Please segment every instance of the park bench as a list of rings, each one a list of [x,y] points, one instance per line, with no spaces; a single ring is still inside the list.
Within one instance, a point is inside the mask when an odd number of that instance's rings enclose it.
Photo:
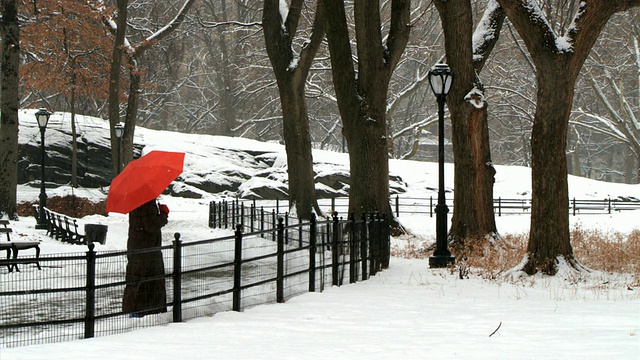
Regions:
[[[64,242],[68,242],[74,244],[85,245],[89,242],[97,242],[105,245],[106,238],[107,226],[99,224],[85,224],[84,228],[85,234],[80,233],[79,228],[78,220],[74,218],[52,211],[44,206],[45,218],[47,222],[47,234],[51,237]],[[38,222],[39,214],[38,205],[34,205],[34,215]]]
[[[23,264],[35,263],[39,270],[41,268],[39,263],[40,247],[40,241],[12,241],[10,235],[13,230],[9,226],[9,220],[4,219],[0,219],[0,234],[5,234],[7,242],[0,240],[0,251],[5,250],[7,260],[14,260],[6,264],[9,272],[11,272],[15,269],[19,273],[18,263]],[[19,260],[18,258],[20,250],[25,250],[28,249],[35,249],[35,258]]]
[[[65,215],[54,212],[45,207],[44,206],[45,218],[47,222],[47,234],[51,237],[64,242],[68,242],[74,244],[86,244],[86,235],[79,232],[77,219],[71,218]],[[37,206],[34,206],[34,216],[38,219],[39,210]]]

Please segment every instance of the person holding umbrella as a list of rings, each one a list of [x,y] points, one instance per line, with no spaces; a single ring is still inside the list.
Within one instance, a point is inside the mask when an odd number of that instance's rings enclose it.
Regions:
[[[129,212],[129,226],[127,248],[129,252],[127,256],[126,278],[127,284],[124,291],[122,309],[126,313],[131,313],[135,316],[143,316],[149,314],[166,312],[166,291],[164,275],[164,265],[162,253],[159,249],[162,245],[162,239],[161,228],[168,223],[168,208],[164,205],[160,206],[155,199]]]
[[[161,248],[162,244],[161,228],[167,224],[169,211],[166,205],[158,205],[157,198],[177,176],[183,172],[184,153],[157,151],[152,151],[146,155],[129,163],[121,173],[113,179],[109,191],[106,208],[107,212],[129,213],[129,225],[127,247],[126,285],[123,296],[122,310],[134,317],[141,317],[145,315],[166,312],[166,293],[164,265]]]

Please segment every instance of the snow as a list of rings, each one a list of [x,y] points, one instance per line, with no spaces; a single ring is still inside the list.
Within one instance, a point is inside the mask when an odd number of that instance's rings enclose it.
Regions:
[[[280,0],[279,3],[279,12],[281,17],[281,21],[282,31],[286,31],[285,25],[287,17],[288,17],[289,7],[286,0]]]
[[[558,36],[549,22],[544,13],[536,2],[532,0],[523,0],[522,5],[525,11],[529,12],[531,21],[543,23],[548,32],[552,34],[555,44],[556,50],[559,54],[568,53],[573,51],[573,47],[572,43],[574,39],[575,33],[578,30],[576,24],[580,17],[584,14],[585,2],[581,2],[580,7],[568,29],[568,35],[562,36]]]
[[[390,268],[364,282],[325,289],[323,293],[309,293],[289,299],[285,303],[257,306],[240,313],[223,312],[185,322],[143,329],[123,334],[66,342],[0,349],[0,359],[202,359],[414,359],[437,358],[479,359],[637,359],[640,353],[640,289],[630,286],[633,275],[595,272],[587,275],[561,271],[560,275],[488,280],[471,273],[469,279],[461,280],[456,271],[429,268],[427,259],[405,259],[392,257]],[[284,146],[244,139],[182,134],[138,128],[137,133],[147,146],[145,152],[155,149],[186,151],[185,175],[208,172],[213,179],[221,169],[244,169],[242,158],[209,154],[214,149],[253,149],[268,150],[283,159]],[[169,224],[163,230],[165,242],[170,242],[173,232],[181,232],[183,242],[230,235],[230,230],[216,230],[207,228],[207,203],[217,196],[201,199],[187,199],[164,196],[160,199],[171,208]],[[437,164],[412,161],[391,160],[390,172],[403,178],[406,185],[405,197],[430,197],[438,186]],[[640,199],[640,185],[614,184],[569,176],[570,197],[601,199],[605,197],[632,196]],[[522,167],[496,166],[495,197],[528,199],[531,193],[530,170]],[[611,214],[571,216],[572,225],[626,233],[638,228],[639,210]],[[126,248],[127,216],[113,213],[107,217],[96,215],[80,219],[84,222],[108,224],[107,243],[96,247],[100,251]],[[41,230],[35,230],[32,217],[12,223],[17,237],[42,240],[42,253],[75,252],[84,247],[64,244],[46,237]],[[435,217],[402,215],[399,220],[419,238],[432,242],[435,237]],[[496,217],[500,234],[528,232],[530,217],[526,214]],[[343,171],[348,168],[348,155],[314,150],[314,161],[324,164],[323,171]],[[46,190],[49,196],[73,193],[94,199],[103,199],[106,195],[98,189],[74,189],[65,186]],[[18,195],[21,201],[37,199],[38,189],[20,185]],[[447,163],[445,177],[448,198],[453,186],[453,166]],[[95,129],[106,131],[106,125],[92,119]],[[87,130],[87,119],[79,118],[80,126]],[[402,245],[406,240],[398,237],[393,243]]]
[[[490,0],[487,5],[487,7],[482,18],[478,24],[473,34],[472,43],[472,48],[474,55],[474,57],[483,55],[478,55],[480,49],[485,43],[490,41],[495,38],[497,29],[491,27],[491,18],[496,10],[499,6],[496,0]]]
[[[471,105],[478,109],[483,109],[486,105],[486,99],[485,99],[483,91],[479,89],[475,86],[474,88],[470,90],[468,94],[465,96],[464,100],[468,101]]]

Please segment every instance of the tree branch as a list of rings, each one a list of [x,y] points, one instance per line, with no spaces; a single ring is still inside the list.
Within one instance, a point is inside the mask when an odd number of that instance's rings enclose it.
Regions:
[[[480,73],[486,62],[488,56],[495,46],[499,38],[501,29],[503,25],[506,15],[504,11],[497,2],[496,0],[491,0],[488,4],[482,18],[473,35],[473,42],[474,66],[477,73]]]

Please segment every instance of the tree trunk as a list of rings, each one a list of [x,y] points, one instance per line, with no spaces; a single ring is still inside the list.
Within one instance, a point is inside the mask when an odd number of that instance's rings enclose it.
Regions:
[[[447,61],[454,74],[454,78],[447,102],[451,115],[455,174],[454,181],[454,208],[449,238],[459,245],[463,245],[465,241],[482,239],[487,235],[494,236],[497,232],[493,208],[493,187],[495,171],[491,159],[487,115],[487,104],[483,96],[483,90],[481,82],[477,75],[483,66],[486,58],[497,41],[504,18],[504,13],[498,8],[489,8],[483,30],[490,29],[496,34],[477,48],[481,54],[475,54],[472,42],[473,30],[472,6],[470,0],[460,0],[450,1],[436,0],[435,4],[442,20]],[[474,62],[474,55],[480,55],[483,60]]]
[[[383,108],[376,112],[371,111],[367,112],[361,110],[355,119],[342,118],[344,125],[344,134],[349,148],[350,170],[349,213],[354,213],[358,219],[364,213],[378,212],[391,215],[391,210],[389,202],[389,178],[388,143],[386,139],[385,113]],[[376,96],[376,92],[370,91],[368,95],[372,97]],[[377,90],[377,95],[381,96],[381,90]],[[386,90],[383,95],[386,99]]]
[[[283,114],[283,122],[285,145],[287,156],[289,191],[289,200],[292,207],[294,206],[298,217],[302,219],[311,219],[314,210],[320,211],[317,202],[314,180],[313,162],[308,114],[304,96],[304,82],[295,89],[279,88]]]
[[[122,156],[121,160],[124,167],[133,160],[133,144],[135,129],[137,122],[137,116],[139,104],[141,81],[141,73],[138,68],[137,60],[129,54],[129,65],[130,85],[127,106],[125,116],[125,129],[121,143],[122,147]]]
[[[566,150],[566,138],[569,118],[574,91],[574,81],[568,78],[564,66],[555,71],[548,69],[538,69],[538,99],[546,99],[538,102],[531,138],[532,158],[532,199],[530,235],[527,249],[529,258],[524,270],[530,275],[540,271],[554,275],[557,271],[557,258],[561,256],[571,262],[575,261],[570,241],[569,222],[569,207]],[[549,67],[555,66],[549,63]]]
[[[0,95],[1,99],[0,112],[0,166],[2,170],[0,174],[0,217],[5,214],[11,219],[17,219],[17,185],[18,173],[17,169],[18,157],[18,142],[19,122],[18,118],[19,96],[19,27],[17,13],[17,0],[2,0],[2,18],[0,22],[0,35],[2,39],[2,50],[0,66]]]
[[[169,35],[181,25],[195,0],[186,0],[176,16],[172,21],[155,33],[145,39],[136,46],[131,46],[127,47],[128,69],[130,78],[130,82],[127,106],[124,125],[124,134],[121,141],[122,147],[122,163],[126,166],[133,158],[133,142],[137,120],[137,115],[139,106],[142,81],[142,74],[138,66],[138,59],[141,58],[145,51],[158,42]],[[115,98],[118,92],[110,89],[109,106],[109,111],[111,130],[112,154],[116,155],[117,141],[114,128],[118,118],[115,114]],[[124,45],[124,33],[126,26],[126,6],[127,0],[118,0],[119,14],[116,32],[116,47],[119,39],[118,36],[122,36]],[[119,71],[114,72],[112,68],[111,81],[114,84],[116,78],[119,83]],[[114,58],[117,56],[122,57],[122,54],[117,54],[114,48]],[[113,162],[117,164],[117,156],[113,156],[116,160]]]
[[[112,164],[113,172],[116,173],[118,168],[116,152],[118,148],[117,139],[115,135],[115,126],[120,120],[120,97],[121,69],[124,53],[124,42],[126,30],[126,20],[127,16],[128,0],[117,0],[117,7],[118,11],[117,26],[115,30],[115,38],[110,67],[110,76],[108,93],[108,111],[110,130]]]
[[[231,55],[227,46],[227,41],[229,41],[226,36],[224,27],[217,27],[218,37],[219,51],[222,59],[221,68],[218,73],[221,78],[220,83],[222,87],[220,99],[220,103],[222,108],[221,130],[219,134],[227,136],[233,136],[237,123],[236,114],[235,97],[232,88],[236,73],[235,68],[229,59]],[[226,0],[220,2],[222,9],[222,20],[226,22],[228,18]],[[235,36],[232,35],[232,39],[235,40]]]
[[[603,28],[613,14],[640,5],[640,0],[596,0],[580,3],[578,10],[562,41],[558,41],[556,33],[550,28],[549,21],[527,0],[498,0],[525,43],[530,53],[537,72],[537,103],[531,140],[532,166],[532,199],[531,222],[527,260],[523,268],[526,273],[533,274],[540,271],[552,275],[557,274],[559,259],[563,258],[572,266],[578,268],[571,246],[569,234],[569,221],[566,147],[568,123],[573,99],[575,82],[584,62]]]
[[[332,16],[326,16],[326,27],[332,67],[332,76],[343,127],[343,133],[349,147],[350,169],[349,211],[358,217],[364,212],[378,212],[392,216],[389,200],[389,174],[386,111],[388,86],[391,75],[404,51],[408,40],[410,25],[410,0],[395,0],[391,1],[389,31],[384,44],[381,29],[380,4],[378,0],[363,0],[354,3],[355,33],[357,54],[357,77],[354,67],[344,1],[340,0],[323,0],[326,13]]]
[[[304,219],[311,219],[313,211],[321,212],[317,203],[314,181],[313,163],[309,122],[305,96],[305,84],[310,67],[324,35],[322,8],[319,2],[317,6],[312,35],[308,45],[302,50],[296,64],[293,52],[292,45],[303,6],[303,0],[292,0],[286,19],[282,18],[279,1],[268,0],[264,2],[263,17],[263,26],[267,51],[277,80],[283,118],[283,132],[287,157],[289,188],[289,200],[293,210],[294,205],[298,217]]]
[[[71,183],[72,187],[78,187],[77,175],[78,161],[77,131],[76,126],[76,112],[75,103],[76,99],[75,82],[75,78],[72,83],[71,98],[70,111],[71,109],[71,120],[72,142],[72,148],[71,171]]]

